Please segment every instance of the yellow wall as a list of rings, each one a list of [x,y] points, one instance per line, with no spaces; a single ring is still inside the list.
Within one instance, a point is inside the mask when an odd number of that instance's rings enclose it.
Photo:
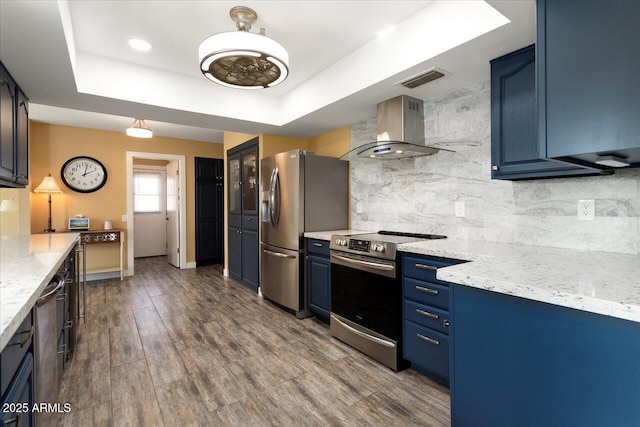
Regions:
[[[307,149],[317,155],[332,157],[338,157],[338,158],[350,150],[351,131],[349,125],[311,138],[308,141]]]
[[[221,144],[157,136],[150,139],[138,139],[126,136],[124,132],[116,132],[32,122],[30,130],[30,191],[37,186],[43,177],[50,173],[55,179],[63,193],[53,195],[52,213],[53,223],[52,227],[60,230],[67,229],[67,219],[80,214],[91,218],[91,229],[101,229],[104,220],[112,220],[116,228],[127,229],[127,224],[121,222],[122,215],[126,214],[126,152],[130,151],[182,155],[186,157],[187,262],[195,262],[195,192],[194,157],[223,158],[223,145]],[[105,164],[108,175],[107,184],[97,192],[85,194],[72,191],[63,184],[60,178],[60,169],[69,158],[81,155],[93,157]],[[48,215],[46,194],[31,193],[31,230],[37,232],[46,228]]]
[[[265,134],[262,137],[260,147],[260,159],[274,155],[283,152],[298,149],[307,150],[307,140],[303,139]]]
[[[31,234],[30,229],[29,200],[29,193],[27,189],[0,188],[0,235],[27,235]]]
[[[162,160],[144,159],[134,158],[133,161],[133,165],[157,166],[167,166],[170,162],[166,160]]]

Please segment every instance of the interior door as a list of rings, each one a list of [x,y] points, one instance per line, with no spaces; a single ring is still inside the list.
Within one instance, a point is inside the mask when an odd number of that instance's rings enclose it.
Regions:
[[[179,216],[180,196],[178,175],[179,173],[177,161],[170,161],[166,167],[167,195],[167,214],[166,219],[167,241],[167,259],[169,263],[176,267],[180,268],[180,249],[179,244],[180,240],[179,231]]]
[[[133,172],[134,196],[134,258],[142,257],[161,256],[167,254],[167,232],[166,222],[167,214],[166,191],[167,180],[165,168],[159,169],[158,168],[134,168]]]

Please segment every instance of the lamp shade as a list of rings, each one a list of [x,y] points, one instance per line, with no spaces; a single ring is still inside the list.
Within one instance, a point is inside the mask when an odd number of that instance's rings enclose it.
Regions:
[[[62,192],[57,185],[53,177],[50,174],[43,179],[43,180],[33,191],[37,193],[60,193]]]
[[[147,127],[144,119],[135,119],[133,124],[128,128],[126,130],[126,134],[129,136],[139,138],[152,138],[153,134],[152,130]]]

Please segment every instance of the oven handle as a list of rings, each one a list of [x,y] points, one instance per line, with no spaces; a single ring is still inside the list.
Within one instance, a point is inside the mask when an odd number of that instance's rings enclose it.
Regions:
[[[346,262],[364,266],[383,271],[391,271],[395,270],[395,266],[391,265],[377,263],[373,262],[354,259],[333,253],[330,255],[344,262]]]
[[[334,316],[332,316],[332,321],[334,320],[342,326],[347,329],[351,332],[361,337],[375,342],[386,347],[391,348],[395,347],[395,344],[391,343],[387,341],[365,333],[358,330],[352,327],[338,319]]]

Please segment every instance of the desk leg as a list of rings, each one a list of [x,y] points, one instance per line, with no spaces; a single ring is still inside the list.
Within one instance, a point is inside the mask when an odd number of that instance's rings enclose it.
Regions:
[[[120,232],[120,276],[122,282],[123,280],[124,275],[123,264],[123,232]]]

